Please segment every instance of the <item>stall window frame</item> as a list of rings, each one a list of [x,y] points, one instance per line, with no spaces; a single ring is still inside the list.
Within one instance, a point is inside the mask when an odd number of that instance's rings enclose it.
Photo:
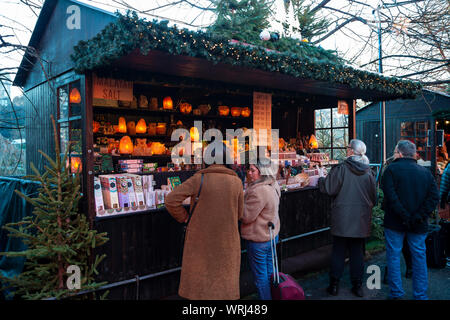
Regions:
[[[349,115],[347,115],[347,126],[333,126],[333,110],[337,110],[339,108],[335,107],[329,107],[325,108],[319,108],[314,110],[314,133],[317,139],[317,131],[331,130],[331,135],[330,133],[331,140],[330,147],[319,147],[318,149],[323,151],[327,150],[331,150],[330,159],[334,159],[334,150],[342,150],[345,154],[347,145],[342,147],[334,147],[334,140],[333,131],[336,130],[341,129],[347,130],[347,144],[349,143],[350,139],[350,132],[349,127],[350,129],[349,120]],[[330,110],[330,127],[326,127],[318,128],[316,126],[316,111],[320,111],[322,110]]]
[[[68,130],[69,134],[67,143],[72,141],[72,130],[71,132],[72,124],[76,121],[80,121],[80,138],[80,153],[74,152],[71,150],[69,150],[68,155],[68,163],[71,163],[72,157],[78,157],[81,164],[83,157],[83,128],[82,124],[83,120],[83,105],[82,101],[78,104],[80,111],[78,115],[72,115],[72,107],[70,101],[70,93],[73,88],[76,87],[80,93],[81,97],[83,97],[82,92],[82,78],[78,78],[70,77],[68,80],[58,84],[56,89],[57,99],[57,117],[56,122],[57,128],[58,140],[60,147],[60,157],[62,161],[66,150],[62,151],[62,134],[61,130],[63,125],[66,124],[68,125]],[[61,88],[66,88],[68,103],[67,117],[61,118]],[[78,83],[77,86],[73,84]]]
[[[427,130],[431,129],[431,124],[429,119],[423,118],[419,118],[421,119],[410,119],[412,120],[404,119],[400,120],[400,139],[403,140],[414,140],[412,141],[417,147],[417,139],[425,138],[425,150],[418,150],[417,152],[425,162],[431,160],[431,147],[428,147],[427,138],[428,140]],[[413,135],[402,135],[402,124],[409,122],[413,124]],[[427,125],[425,129],[423,129],[424,134],[418,135],[417,132],[417,123],[424,123]],[[423,154],[425,154],[425,157],[422,157]]]

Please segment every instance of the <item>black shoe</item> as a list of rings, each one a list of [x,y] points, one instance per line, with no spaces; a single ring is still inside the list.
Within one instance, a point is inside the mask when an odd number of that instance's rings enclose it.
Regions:
[[[405,277],[406,278],[412,278],[412,269],[407,268],[406,270]]]
[[[359,297],[363,297],[364,295],[362,288],[362,281],[358,281],[360,280],[356,281],[352,281],[353,286],[351,290],[351,291],[355,296]]]
[[[338,295],[339,287],[339,279],[338,279],[331,277],[330,280],[330,284],[328,288],[327,287],[327,292],[331,295],[336,296]]]

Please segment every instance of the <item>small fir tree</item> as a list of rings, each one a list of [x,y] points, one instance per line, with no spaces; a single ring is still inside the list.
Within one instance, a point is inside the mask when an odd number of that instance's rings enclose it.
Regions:
[[[93,290],[106,283],[95,283],[96,268],[106,255],[92,257],[93,250],[107,242],[106,233],[98,233],[90,228],[87,218],[84,214],[78,212],[78,205],[81,197],[80,190],[80,181],[78,173],[74,174],[70,173],[70,166],[66,165],[69,147],[67,149],[63,159],[61,161],[59,142],[57,136],[54,118],[52,117],[55,145],[56,157],[55,161],[39,149],[39,153],[51,164],[45,167],[45,172],[41,175],[31,162],[31,167],[35,175],[27,177],[40,183],[39,194],[37,198],[30,198],[16,190],[17,194],[33,205],[33,214],[16,223],[10,223],[3,227],[9,231],[9,236],[22,239],[28,250],[20,252],[4,252],[0,253],[9,257],[22,257],[26,259],[23,272],[14,278],[5,278],[0,275],[4,290],[13,288],[15,295],[25,299],[43,299],[53,297],[58,299],[70,296],[78,291]],[[67,279],[71,274],[67,274],[67,268],[71,265],[79,266],[81,273],[80,282],[81,286],[79,290],[68,289]]]
[[[259,35],[263,29],[269,28],[269,18],[272,1],[264,0],[213,0],[217,17],[216,21],[208,28],[208,31],[219,34],[229,39],[233,39],[251,43],[259,40]]]

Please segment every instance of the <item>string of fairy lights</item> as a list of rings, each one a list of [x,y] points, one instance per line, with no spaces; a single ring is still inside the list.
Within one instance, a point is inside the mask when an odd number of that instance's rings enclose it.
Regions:
[[[82,73],[88,70],[99,69],[113,65],[114,61],[136,49],[140,49],[141,54],[146,55],[151,50],[157,50],[176,55],[184,55],[206,59],[215,63],[222,63],[258,69],[271,72],[277,72],[300,78],[337,83],[346,84],[353,88],[375,90],[397,96],[401,98],[414,98],[421,90],[420,83],[386,76],[355,69],[340,63],[340,59],[327,50],[313,46],[308,43],[292,40],[294,45],[299,46],[295,52],[280,51],[269,49],[256,45],[233,42],[219,35],[200,31],[195,32],[185,29],[179,29],[175,26],[169,28],[168,21],[148,21],[138,18],[136,13],[129,12],[125,15],[118,14],[118,20],[108,25],[95,37],[87,41],[80,41],[74,48],[74,53],[72,57],[77,72]]]

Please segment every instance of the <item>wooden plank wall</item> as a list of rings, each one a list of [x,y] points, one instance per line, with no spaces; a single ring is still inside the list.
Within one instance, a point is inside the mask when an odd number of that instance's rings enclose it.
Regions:
[[[26,150],[26,160],[27,158],[26,170],[27,174],[32,174],[30,163],[31,161],[37,169],[42,172],[46,163],[43,160],[42,156],[37,150],[41,150],[46,153],[52,158],[55,158],[53,129],[50,116],[52,114],[56,120],[57,106],[56,89],[46,82],[26,92],[26,113],[25,128]]]
[[[180,267],[182,225],[176,222],[165,209],[154,213],[144,214],[139,214],[96,221],[96,229],[100,232],[107,232],[111,241],[98,249],[98,254],[106,253],[107,257],[101,264],[98,269],[100,275],[98,280],[107,281],[111,283],[135,278],[136,275],[142,276]],[[331,206],[331,198],[320,193],[317,188],[307,190],[283,193],[280,207],[280,216],[281,224],[280,239],[282,239],[328,227],[330,223],[329,211]],[[158,299],[177,294],[180,272],[179,271],[139,282],[139,299]],[[285,258],[293,256],[331,244],[331,236],[329,230],[317,234],[282,243],[279,253],[279,258]],[[133,300],[137,298],[137,287],[135,282],[127,285],[110,289],[109,299],[124,299]],[[241,259],[241,295],[248,294],[254,284],[242,275],[250,270],[245,252]],[[242,250],[245,248],[242,242]]]

